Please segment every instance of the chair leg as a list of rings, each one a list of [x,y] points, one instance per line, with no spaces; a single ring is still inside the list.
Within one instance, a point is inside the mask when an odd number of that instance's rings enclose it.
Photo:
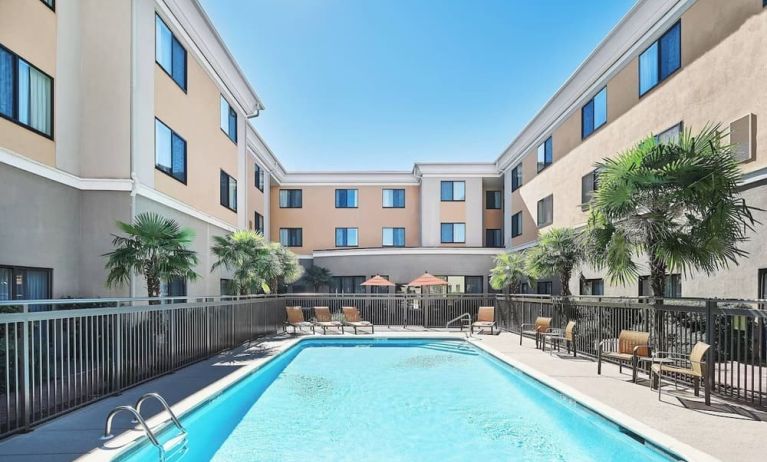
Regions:
[[[602,362],[601,358],[601,354],[599,354],[598,357],[598,375],[601,375],[601,366]]]
[[[693,379],[694,391],[694,396],[698,397],[699,395],[700,380],[697,377]]]

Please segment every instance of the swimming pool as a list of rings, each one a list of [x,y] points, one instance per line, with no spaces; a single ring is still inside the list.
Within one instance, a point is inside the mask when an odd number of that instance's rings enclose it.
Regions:
[[[188,431],[187,450],[180,459],[184,461],[297,461],[316,460],[458,461],[471,460],[494,461],[597,461],[621,460],[664,461],[680,459],[649,445],[614,423],[464,341],[367,338],[363,339],[311,339],[303,340],[221,394],[181,418]],[[158,460],[158,449],[146,443],[119,458],[130,461]],[[170,439],[176,430],[170,429],[162,434],[162,439]]]

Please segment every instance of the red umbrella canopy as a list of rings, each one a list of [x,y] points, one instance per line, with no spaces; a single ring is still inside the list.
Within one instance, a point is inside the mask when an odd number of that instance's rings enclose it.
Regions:
[[[448,282],[445,280],[432,275],[427,272],[410,282],[408,286],[416,287],[420,287],[442,285],[448,285]]]
[[[373,277],[360,284],[362,286],[377,286],[381,287],[382,286],[386,287],[395,286],[395,284],[386,279],[379,275]]]

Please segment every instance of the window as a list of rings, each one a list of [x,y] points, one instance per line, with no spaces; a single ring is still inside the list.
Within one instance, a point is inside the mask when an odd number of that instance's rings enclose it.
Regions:
[[[445,280],[448,284],[444,288],[447,293],[472,293],[476,294],[483,293],[483,276],[452,276],[437,276],[440,278]]]
[[[370,293],[375,294],[386,294],[390,293],[390,287],[388,286],[371,286],[370,289]],[[384,279],[389,280],[389,276],[387,275],[379,275],[380,277]]]
[[[335,189],[335,208],[358,208],[358,189]]]
[[[187,295],[187,288],[186,279],[177,276],[171,278],[167,281],[162,281],[160,285],[160,296],[167,297],[182,297]]]
[[[486,191],[486,209],[501,209],[502,203],[502,198],[501,191]]]
[[[233,108],[229,104],[222,95],[220,98],[220,128],[233,142],[237,143],[237,114]]]
[[[55,10],[55,0],[41,0],[44,4],[48,6],[51,10]]]
[[[512,231],[511,234],[512,238],[521,235],[523,231],[522,222],[522,212],[520,211],[511,216],[511,227]]]
[[[607,113],[607,103],[606,96],[607,88],[604,87],[589,101],[582,107],[582,139],[586,138],[597,129],[606,123]]]
[[[672,274],[670,275],[666,275],[664,293],[664,298],[678,298],[682,297],[682,293],[681,274]],[[650,278],[649,276],[639,276],[639,296],[652,296],[653,294]]]
[[[550,195],[545,198],[538,201],[537,206],[537,223],[538,227],[543,227],[548,225],[553,222],[553,195]]]
[[[52,286],[52,270],[47,268],[33,268],[14,266],[0,266],[0,301],[5,300],[18,300],[22,299],[31,300],[40,300],[52,298],[51,288]],[[42,306],[37,306],[37,310],[42,309]]]
[[[360,285],[366,280],[365,276],[333,276],[330,286],[330,293],[365,293],[365,287]]]
[[[220,172],[220,204],[223,206],[228,208],[233,211],[237,211],[237,183],[236,179],[230,176],[222,170]]]
[[[405,236],[405,228],[400,227],[396,228],[390,228],[384,227],[382,234],[382,245],[385,247],[403,247],[406,245]]]
[[[465,223],[441,223],[441,243],[465,243]]]
[[[544,281],[540,282],[536,282],[536,293],[539,294],[546,294],[551,295],[552,293],[552,282],[548,281]]]
[[[465,282],[464,286],[465,293],[470,293],[479,294],[483,293],[483,276],[465,276]]]
[[[762,299],[767,299],[767,269],[758,269],[758,294],[757,298]],[[0,291],[0,300],[2,300],[2,294]],[[2,283],[0,279],[0,284]],[[764,1],[767,2],[767,0]]]
[[[537,151],[537,171],[540,172],[552,163],[553,159],[552,155],[553,143],[551,135],[542,144],[538,146]]]
[[[599,295],[599,296],[604,295],[604,284],[603,279],[581,279],[580,284],[580,295],[590,295],[594,296]]]
[[[280,244],[286,247],[302,247],[302,228],[281,228],[279,236],[280,238]]]
[[[186,51],[180,43],[160,17],[156,14],[156,61],[167,74],[178,84],[180,88],[186,92],[187,69],[186,62],[187,58]]]
[[[441,201],[465,201],[465,181],[441,181]]]
[[[523,282],[520,284],[519,293],[522,294],[527,294],[530,292],[530,288],[529,283],[525,282]]]
[[[382,203],[384,208],[405,208],[405,189],[383,189],[383,199]]]
[[[581,204],[584,205],[588,204],[592,199],[595,192],[598,186],[598,172],[596,169],[584,176],[582,178]]]
[[[358,246],[358,228],[335,228],[335,243],[336,247],[354,247]]]
[[[53,79],[37,68],[0,45],[0,116],[10,120],[48,138],[53,138],[53,117],[52,113],[53,101]]]
[[[185,184],[187,180],[187,170],[186,141],[168,127],[158,119],[155,119],[155,160],[157,169]]]
[[[683,122],[679,122],[679,123],[667,129],[655,136],[656,142],[661,143],[674,143],[678,141],[679,137],[682,133],[683,129]]]
[[[485,242],[486,247],[498,248],[503,247],[503,237],[501,229],[486,229],[486,233]]]
[[[511,174],[511,188],[513,192],[523,185],[522,165],[520,164],[512,169]]]
[[[264,216],[260,214],[257,212],[255,212],[255,230],[263,235],[264,231]]]
[[[677,22],[662,36],[655,42],[648,47],[639,57],[639,95],[643,95],[663,81],[681,67],[681,23]]]
[[[236,295],[235,286],[233,280],[221,278],[220,281],[220,294],[223,296],[229,296]]]
[[[302,190],[298,189],[281,189],[279,192],[279,204],[280,208],[302,208]]]
[[[262,192],[264,191],[264,172],[258,164],[255,164],[255,170],[254,175],[255,183],[255,187]]]
[[[755,114],[750,113],[732,122],[729,127],[730,143],[733,147],[733,156],[739,162],[746,162],[754,159],[755,155],[756,139],[756,118]]]

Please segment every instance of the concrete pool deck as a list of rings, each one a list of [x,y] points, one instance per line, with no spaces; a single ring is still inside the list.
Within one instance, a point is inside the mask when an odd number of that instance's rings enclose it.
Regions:
[[[525,339],[520,347],[517,334],[504,333],[498,336],[480,335],[473,337],[475,343],[524,368],[560,383],[589,400],[631,417],[642,425],[722,460],[762,461],[767,453],[767,412],[759,411],[714,399],[711,407],[706,407],[701,398],[694,398],[689,390],[666,385],[660,402],[656,392],[650,390],[645,376],[638,385],[631,382],[630,371],[618,372],[618,367],[610,364],[604,365],[602,376],[596,375],[596,363],[586,358],[574,358],[537,350],[532,339]],[[117,396],[107,398],[38,426],[32,432],[14,436],[0,442],[0,461],[65,461],[85,457],[91,460],[107,460],[119,452],[129,442],[142,436],[142,432],[133,430],[128,414],[119,415],[114,422],[114,439],[104,442],[99,440],[107,413],[117,405],[133,405],[139,396],[149,391],[161,393],[178,413],[182,413],[219,391],[295,343],[297,337],[280,335],[261,339],[130,389]],[[465,338],[464,334],[433,331],[379,329],[376,337],[431,336]],[[153,427],[167,418],[157,414],[161,409],[155,402],[147,402],[141,413],[154,416],[147,421]]]

